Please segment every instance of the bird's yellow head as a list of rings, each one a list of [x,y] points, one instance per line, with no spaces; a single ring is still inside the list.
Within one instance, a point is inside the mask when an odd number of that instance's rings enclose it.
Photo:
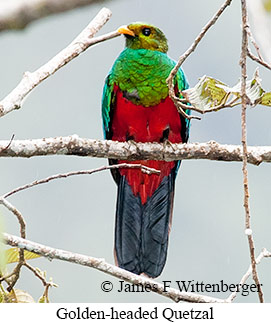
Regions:
[[[134,49],[147,49],[151,50],[158,51],[165,53],[168,51],[168,47],[167,40],[163,32],[158,28],[154,26],[147,23],[135,22],[137,23],[132,23],[126,26],[121,26],[117,31],[122,34],[126,37],[126,47]]]

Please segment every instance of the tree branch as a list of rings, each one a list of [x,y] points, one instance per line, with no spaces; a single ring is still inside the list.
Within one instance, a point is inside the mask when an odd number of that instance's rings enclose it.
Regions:
[[[9,141],[0,140],[0,157],[22,157],[27,158],[36,156],[51,155],[72,155],[105,158],[132,160],[143,160],[150,159],[170,161],[184,159],[203,159],[223,161],[242,161],[242,147],[239,145],[223,145],[213,141],[205,143],[171,144],[173,143],[146,143],[124,142],[118,142],[107,140],[101,140],[81,138],[76,135],[72,136],[26,140],[13,140],[9,147],[7,148]],[[252,146],[248,148],[248,163],[258,165],[263,162],[271,162],[271,146]]]
[[[0,3],[0,31],[15,29],[16,30],[24,29],[28,24],[39,19],[50,15],[59,13],[74,9],[80,7],[90,5],[96,3],[104,2],[104,0],[18,0],[14,1],[7,1]]]
[[[247,33],[247,34],[249,37],[255,49],[260,60],[263,60],[262,56],[260,52],[260,49],[254,38],[252,33],[250,27],[248,20],[248,16],[247,18],[246,25],[245,29]],[[249,48],[248,45],[247,48]]]
[[[258,275],[256,266],[255,251],[254,241],[253,239],[251,227],[251,222],[249,204],[249,196],[248,177],[247,164],[248,160],[247,137],[246,114],[247,104],[249,100],[246,93],[247,67],[247,60],[248,38],[247,28],[248,24],[246,0],[241,0],[242,22],[242,45],[240,62],[241,70],[241,91],[242,111],[241,115],[242,131],[242,139],[243,165],[242,169],[243,173],[244,200],[245,218],[246,233],[248,239],[250,254],[252,270],[252,275],[255,282],[258,287],[258,294],[260,302],[263,303],[264,301],[263,294]]]
[[[271,70],[271,64],[269,64],[263,60],[253,54],[249,48],[248,47],[247,52],[248,57],[260,64],[270,70]]]
[[[21,269],[25,262],[24,259],[24,252],[21,248],[19,251],[19,261],[15,268],[13,269],[12,273],[7,275],[7,276],[0,277],[0,281],[5,280],[9,283],[8,290],[10,292],[15,285],[19,278]],[[26,223],[22,215],[18,209],[14,207],[11,203],[4,198],[0,196],[0,204],[4,205],[5,207],[15,215],[18,220],[20,227],[20,232],[21,238],[26,238]],[[14,277],[10,280],[10,282],[6,279],[10,277]]]
[[[24,262],[24,266],[34,273],[35,276],[39,278],[44,286],[45,287],[44,292],[41,298],[42,298],[44,303],[49,303],[49,295],[48,295],[50,286],[51,287],[57,287],[59,286],[51,281],[47,281],[45,277],[45,272],[43,272],[40,270],[41,269],[35,268],[28,263],[26,262]],[[22,250],[24,249],[19,249]],[[40,303],[40,300],[39,301]]]
[[[133,284],[139,284],[145,286],[149,286],[152,291],[176,302],[181,301],[203,303],[211,303],[215,302],[220,303],[226,302],[224,300],[194,293],[181,292],[176,289],[170,288],[166,291],[164,289],[164,285],[155,281],[155,280],[134,274],[130,272],[108,263],[105,260],[63,250],[53,248],[34,242],[12,235],[4,233],[3,238],[8,245],[14,246],[34,252],[51,260],[56,259],[73,263],[93,268],[105,273],[109,274],[119,279],[124,280]]]
[[[53,180],[70,177],[70,176],[83,175],[91,175],[98,172],[106,170],[116,169],[123,168],[128,168],[141,169],[142,172],[148,174],[148,175],[153,174],[160,174],[160,171],[140,164],[134,164],[123,163],[119,164],[106,166],[102,166],[102,167],[90,170],[84,170],[76,171],[65,173],[53,175],[43,179],[34,181],[34,182],[18,187],[0,197],[0,202],[10,196],[16,193],[34,186],[47,183]]]
[[[258,265],[264,257],[271,257],[271,251],[270,253],[267,249],[263,249],[261,253],[259,255],[256,260],[256,264]],[[252,272],[252,267],[250,264],[249,268],[242,278],[239,284],[240,287],[243,286],[251,274]],[[237,295],[237,291],[234,291],[227,299],[228,302],[232,302],[236,297]]]
[[[175,94],[174,89],[174,78],[179,69],[184,62],[188,57],[196,48],[199,43],[205,35],[210,28],[210,27],[214,25],[220,16],[228,6],[230,6],[232,0],[226,0],[224,3],[215,14],[202,29],[201,31],[194,41],[184,54],[180,56],[177,63],[170,73],[166,81],[169,89],[169,95],[173,101],[177,108],[180,114],[181,113],[185,117],[189,119],[193,118],[200,119],[199,117],[190,116],[186,115],[183,109],[179,104],[178,99]]]
[[[22,238],[25,238],[26,236],[26,223],[22,215],[19,210],[15,208],[12,204],[3,197],[0,197],[0,204],[4,205],[5,207],[15,215],[18,220],[20,227],[20,234]]]
[[[232,108],[238,105],[240,105],[240,102],[235,98],[231,100],[227,104],[227,100],[219,105],[213,106],[209,108],[206,108],[203,110],[192,105],[188,105],[183,102],[186,101],[187,103],[191,103],[188,100],[182,99],[175,97],[176,101],[178,104],[177,110],[181,113],[179,110],[182,109],[188,109],[203,114],[211,112],[216,112],[223,109],[228,108]],[[198,119],[200,120],[202,118],[195,116],[193,116],[194,119]]]
[[[20,83],[0,102],[0,117],[1,117],[12,111],[21,107],[23,101],[30,92],[39,84],[83,52],[89,47],[97,43],[119,36],[120,34],[116,31],[94,38],[92,38],[109,19],[112,13],[109,9],[103,8],[83,31],[74,39],[70,45],[69,45],[50,60],[48,62],[32,73],[26,71]]]

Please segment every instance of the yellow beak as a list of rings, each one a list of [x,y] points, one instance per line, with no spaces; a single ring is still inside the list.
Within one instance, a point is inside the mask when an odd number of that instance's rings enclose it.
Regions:
[[[134,38],[135,34],[132,30],[130,30],[126,25],[124,26],[119,27],[117,31],[121,34],[133,36]]]

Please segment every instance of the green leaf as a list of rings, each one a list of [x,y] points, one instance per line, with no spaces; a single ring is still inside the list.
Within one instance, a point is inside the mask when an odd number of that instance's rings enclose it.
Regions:
[[[38,301],[38,303],[50,303],[48,296],[44,295],[40,297]]]
[[[257,103],[263,105],[271,107],[271,92],[266,92],[268,93],[264,93],[261,97]]]
[[[182,92],[186,100],[187,100],[195,107],[199,109],[203,112],[211,107],[218,106],[224,102],[228,94],[227,85],[211,77],[203,76],[194,88],[190,88]]]
[[[14,263],[19,261],[19,248],[11,248],[7,250],[6,250],[5,254],[6,258],[6,262],[7,264]],[[36,258],[41,257],[41,256],[35,253],[25,250],[24,251],[24,256],[25,260],[30,260]]]
[[[258,69],[256,69],[253,79],[246,82],[246,93],[252,105],[255,106],[258,102],[258,101],[263,94],[265,92],[261,86],[261,81],[259,75]],[[241,94],[241,81],[240,81],[233,87],[228,89],[231,93],[232,94],[239,98],[240,98]]]
[[[216,108],[220,108],[224,106],[232,107],[241,103],[241,80],[235,86],[231,87],[211,77],[203,76],[197,84],[192,88],[182,91],[184,98],[195,108],[200,112],[204,113],[204,112],[213,108],[214,112]],[[252,106],[259,104],[271,106],[271,92],[266,93],[264,89],[262,88],[258,70],[257,68],[252,79],[246,82],[246,94],[249,99]]]
[[[46,302],[46,298],[44,295],[40,297],[38,301],[38,303],[48,303],[50,302]]]

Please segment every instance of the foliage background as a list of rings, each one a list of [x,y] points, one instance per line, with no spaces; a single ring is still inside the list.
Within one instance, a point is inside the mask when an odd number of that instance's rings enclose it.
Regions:
[[[172,287],[176,287],[175,280],[192,280],[207,283],[217,283],[222,279],[228,283],[238,283],[250,264],[247,240],[244,231],[244,218],[241,163],[232,163],[208,161],[183,161],[176,184],[174,215],[167,262],[163,273],[157,281],[172,280]],[[12,196],[10,200],[23,214],[27,222],[27,237],[42,244],[103,258],[113,264],[113,246],[116,187],[109,172],[71,178],[39,186]],[[82,137],[102,139],[100,104],[104,79],[124,45],[124,38],[120,37],[93,47],[41,84],[27,99],[22,109],[9,114],[0,120],[0,138],[9,140],[14,132],[16,139],[25,139],[77,134]],[[32,23],[26,30],[18,32],[11,31],[0,34],[0,97],[4,97],[19,81],[26,70],[33,71],[67,45],[88,23],[102,6],[94,5]],[[203,26],[223,1],[177,0],[166,1],[160,0],[138,0],[134,1],[116,0],[104,3],[113,13],[113,17],[100,33],[108,32],[133,21],[147,21],[160,27],[168,37],[171,58],[177,59],[190,45]],[[234,1],[202,41],[195,53],[190,56],[183,67],[192,87],[203,74],[212,76],[230,85],[236,84],[240,75],[239,59],[240,55],[240,23],[241,19],[239,2]],[[117,280],[95,270],[57,261],[50,262],[45,259],[35,259],[31,264],[47,271],[47,277],[52,276],[59,288],[51,290],[50,299],[54,302],[165,302],[164,298],[152,293],[128,294],[116,292]],[[26,183],[54,174],[72,170],[89,169],[106,164],[107,160],[75,157],[53,156],[28,159],[0,158],[0,190],[1,194]],[[253,229],[257,255],[263,246],[270,249],[271,206],[270,193],[271,172],[268,163],[258,167],[249,165],[250,199]],[[202,121],[192,120],[190,142],[201,142],[213,140],[223,143],[239,144],[241,136],[240,107],[203,116]],[[271,145],[270,109],[259,106],[248,110],[248,145]],[[40,281],[34,278],[32,273],[23,268],[23,274],[16,287],[26,290],[37,300],[43,290]],[[266,302],[271,302],[271,262],[265,259],[258,268]],[[12,214],[1,208],[7,232],[18,235],[18,225]],[[263,87],[271,91],[271,73],[260,67]],[[110,293],[101,292],[100,285],[105,279],[115,283],[115,290]],[[237,302],[256,302],[258,297],[255,293],[246,297],[238,296]],[[251,77],[256,65],[248,60],[248,72]],[[208,294],[214,296],[224,298],[229,294]]]

